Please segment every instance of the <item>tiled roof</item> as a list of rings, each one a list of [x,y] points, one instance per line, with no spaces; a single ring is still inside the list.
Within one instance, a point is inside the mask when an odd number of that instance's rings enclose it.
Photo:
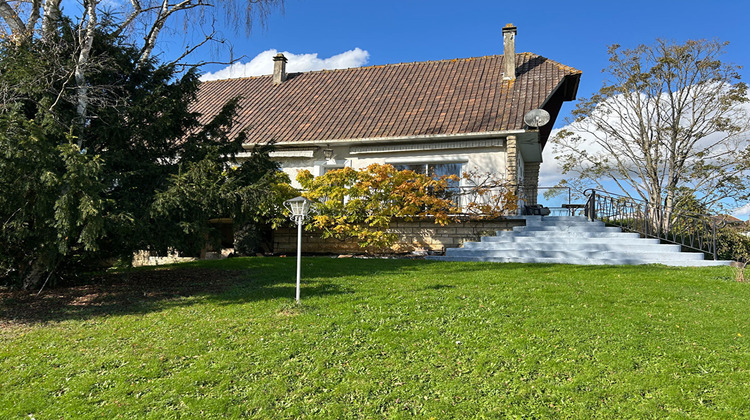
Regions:
[[[719,222],[724,222],[730,224],[739,224],[744,223],[744,221],[731,215],[725,214],[719,214],[721,215],[717,215],[713,216],[714,219]]]
[[[566,78],[576,80],[581,72],[529,52],[516,55],[518,75],[516,81],[503,81],[503,55],[440,61],[407,63],[336,70],[289,74],[289,79],[278,85],[272,84],[272,76],[265,76],[204,82],[201,86],[194,109],[207,117],[215,114],[228,99],[240,95],[240,108],[233,134],[246,129],[250,143],[322,141],[429,135],[444,135],[489,132],[524,128],[523,115],[530,110],[541,107]]]

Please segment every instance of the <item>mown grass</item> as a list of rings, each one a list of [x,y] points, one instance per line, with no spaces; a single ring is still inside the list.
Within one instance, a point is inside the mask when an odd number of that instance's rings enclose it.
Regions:
[[[160,299],[126,300],[106,311],[64,310],[49,315],[52,320],[10,325],[0,331],[0,418],[244,418],[352,418],[357,417],[418,418],[584,418],[741,417],[750,412],[750,285],[733,281],[733,273],[727,268],[610,267],[463,263],[432,263],[423,261],[304,258],[302,306],[294,305],[294,258],[244,258],[194,264],[170,270],[206,268],[201,275],[230,278],[223,289]]]

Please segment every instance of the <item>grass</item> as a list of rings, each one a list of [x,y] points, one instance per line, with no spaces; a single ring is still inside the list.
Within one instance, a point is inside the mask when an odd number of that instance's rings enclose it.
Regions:
[[[410,417],[427,418],[661,418],[666,417],[735,418],[750,413],[750,311],[750,284],[734,282],[731,268],[612,267],[458,263],[432,263],[423,261],[304,258],[302,305],[294,305],[295,258],[242,258],[177,266],[155,271],[138,271],[86,288],[49,292],[46,306],[27,296],[6,293],[0,306],[0,409],[0,418],[300,418]]]

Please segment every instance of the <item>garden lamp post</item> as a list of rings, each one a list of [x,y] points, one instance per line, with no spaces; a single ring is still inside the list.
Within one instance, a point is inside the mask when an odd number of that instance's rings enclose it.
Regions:
[[[285,208],[290,211],[290,218],[297,223],[298,230],[297,247],[296,287],[296,302],[300,303],[301,251],[302,223],[307,215],[310,208],[310,202],[311,201],[301,196],[299,196],[284,202]]]

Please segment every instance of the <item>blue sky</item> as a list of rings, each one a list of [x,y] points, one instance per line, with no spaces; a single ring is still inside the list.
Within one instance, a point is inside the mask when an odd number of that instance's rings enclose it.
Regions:
[[[264,30],[257,26],[249,37],[226,28],[223,33],[232,41],[234,56],[245,55],[241,62],[247,62],[261,53],[271,49],[298,54],[316,54],[323,59],[358,48],[368,53],[366,65],[445,59],[502,54],[501,27],[510,22],[518,27],[517,50],[532,52],[584,71],[578,96],[589,96],[601,86],[602,78],[601,71],[607,64],[607,46],[616,43],[629,48],[661,38],[680,42],[690,39],[715,38],[730,42],[725,59],[733,63],[750,65],[750,39],[748,25],[750,18],[750,1],[731,0],[727,1],[660,0],[619,2],[609,1],[555,1],[543,0],[517,2],[474,0],[458,1],[436,0],[385,0],[371,1],[317,0],[286,0],[285,12],[276,11],[270,17]],[[228,60],[230,55],[225,50],[202,57],[211,60]],[[212,65],[203,68],[208,72],[214,72],[226,66]],[[564,117],[574,106],[568,102],[562,111]],[[750,69],[742,69],[744,80],[750,80]],[[565,124],[561,117],[556,123],[557,128]]]
[[[271,56],[282,50],[290,60],[287,70],[295,71],[446,59],[502,54],[501,28],[509,22],[518,26],[517,51],[535,53],[583,71],[578,97],[588,97],[602,86],[602,69],[607,66],[609,44],[619,44],[626,48],[652,43],[658,38],[680,42],[690,39],[716,39],[730,42],[723,60],[739,65],[750,66],[750,0],[717,0],[713,2],[691,0],[575,1],[537,0],[533,1],[469,0],[462,1],[434,0],[380,0],[376,1],[328,0],[285,0],[285,12],[275,11],[267,21],[265,29],[258,27],[247,37],[243,29],[222,28],[223,35],[231,41],[234,56],[244,56],[231,76],[238,77],[236,69],[253,74],[269,74],[272,70]],[[549,146],[544,153],[540,185],[554,186],[561,177]],[[228,61],[231,56],[227,48],[214,51],[205,50],[193,60]],[[561,128],[576,103],[565,104],[554,127]],[[169,60],[169,51],[181,51],[179,42],[168,42],[164,58]],[[215,64],[203,67],[204,71],[213,73],[225,69],[226,65]],[[740,70],[744,81],[750,81],[750,67]],[[748,207],[734,212],[744,219],[750,212]],[[228,77],[224,72],[216,78]]]

